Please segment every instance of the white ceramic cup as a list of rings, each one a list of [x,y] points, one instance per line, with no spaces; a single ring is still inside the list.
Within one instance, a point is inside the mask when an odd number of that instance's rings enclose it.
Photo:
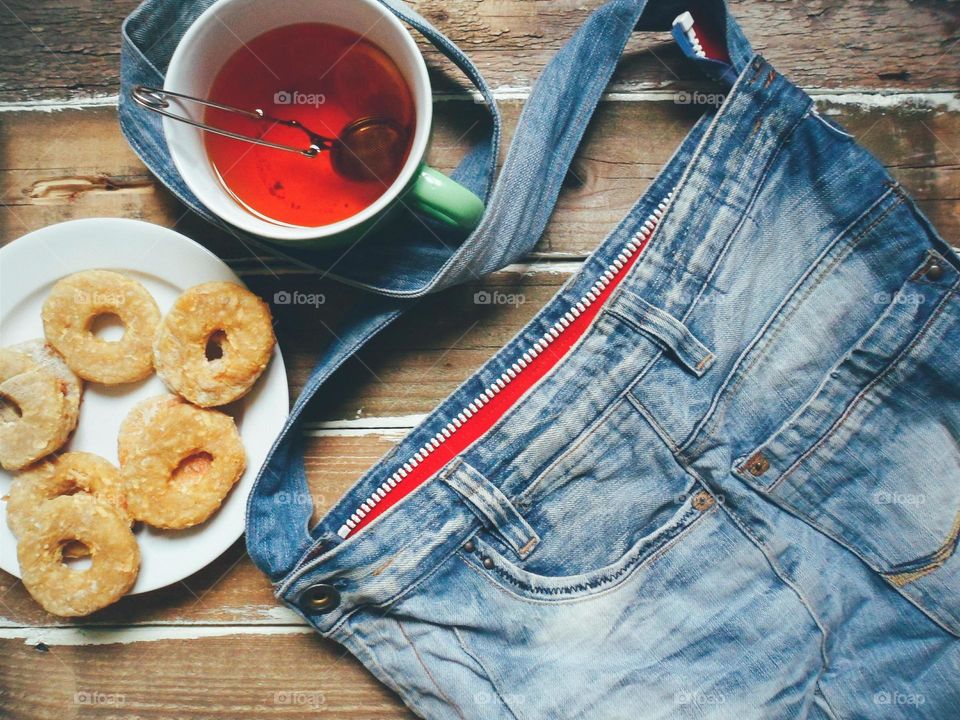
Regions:
[[[376,201],[353,216],[328,225],[308,227],[285,224],[258,217],[242,207],[223,186],[206,153],[202,129],[165,117],[162,124],[174,164],[189,188],[208,209],[235,227],[276,242],[315,247],[333,246],[356,237],[406,194],[416,209],[467,231],[480,220],[484,204],[471,192],[424,164],[432,125],[432,90],[424,59],[408,31],[392,13],[376,0],[218,0],[199,16],[183,36],[169,63],[163,89],[207,99],[213,81],[224,64],[243,44],[272,29],[302,22],[327,23],[350,29],[380,47],[393,60],[411,90],[414,100],[415,132],[407,160],[395,181]],[[176,112],[202,122],[202,107],[195,103],[176,102]]]

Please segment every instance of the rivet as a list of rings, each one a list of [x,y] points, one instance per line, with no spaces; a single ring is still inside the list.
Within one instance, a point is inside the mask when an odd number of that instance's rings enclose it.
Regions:
[[[340,593],[336,588],[328,584],[317,584],[310,587],[303,593],[301,603],[305,611],[309,613],[322,614],[330,612],[336,609],[340,603]]]
[[[714,505],[715,501],[713,497],[706,491],[700,491],[692,498],[692,506],[697,510],[701,512],[705,511]]]
[[[468,540],[463,547],[467,553],[471,553],[475,552],[476,548],[475,544],[472,540]]]
[[[770,463],[767,457],[758,452],[749,459],[747,463],[747,469],[749,473],[755,477],[760,477],[770,469]]]
[[[482,559],[482,564],[484,568],[489,569],[493,569],[494,563],[492,559],[485,555]]]
[[[942,265],[936,262],[931,262],[928,266],[926,273],[927,280],[938,281],[943,277],[944,271]]]

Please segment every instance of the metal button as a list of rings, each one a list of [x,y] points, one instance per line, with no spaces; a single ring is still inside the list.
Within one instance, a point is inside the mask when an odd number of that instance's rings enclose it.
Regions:
[[[943,277],[944,271],[942,265],[935,261],[933,261],[927,266],[926,278],[932,281],[938,281]]]
[[[340,593],[336,588],[328,584],[315,584],[306,589],[302,594],[300,599],[300,603],[306,613],[323,614],[336,610],[340,603]]]
[[[758,452],[749,459],[746,466],[749,473],[755,477],[760,477],[770,469],[770,462],[763,454]]]
[[[468,540],[463,547],[467,553],[471,553],[475,552],[476,548],[475,544],[472,540]]]
[[[485,555],[482,559],[482,564],[484,568],[489,569],[493,569],[494,563],[492,559]]]
[[[692,506],[697,510],[701,512],[705,511],[714,505],[715,502],[713,497],[706,491],[700,491],[692,498]]]

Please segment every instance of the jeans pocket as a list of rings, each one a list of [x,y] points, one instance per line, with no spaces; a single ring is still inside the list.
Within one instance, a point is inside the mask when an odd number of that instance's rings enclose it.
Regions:
[[[587,599],[616,587],[655,562],[686,536],[699,520],[716,511],[716,502],[707,492],[701,491],[690,495],[677,509],[669,520],[638,540],[621,557],[605,566],[574,574],[562,574],[562,568],[556,568],[556,574],[544,574],[545,570],[533,572],[514,557],[504,553],[487,533],[481,533],[473,540],[472,551],[461,550],[464,560],[513,595],[542,602],[567,602]]]
[[[715,499],[695,485],[694,481],[676,462],[675,457],[629,400],[621,398],[571,442],[563,453],[546,466],[513,501],[539,539],[535,549],[527,556],[518,553],[500,534],[484,529],[473,539],[477,551],[465,553],[469,562],[480,566],[493,564],[492,576],[513,592],[545,599],[568,599],[590,594],[617,583],[657,553],[666,552],[696,520],[712,508]]]
[[[948,630],[960,635],[960,562],[955,556],[960,528],[960,360],[954,350],[960,345],[959,275],[951,261],[930,250],[924,262],[886,302],[886,308],[862,338],[837,362],[806,402],[767,440],[734,463],[734,473],[858,555],[862,560]]]

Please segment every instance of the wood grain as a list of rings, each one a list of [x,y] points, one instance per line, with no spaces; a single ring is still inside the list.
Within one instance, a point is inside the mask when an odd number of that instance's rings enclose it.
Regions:
[[[210,227],[187,212],[146,170],[121,136],[113,108],[48,112],[0,113],[0,242],[7,242],[22,234],[53,223],[83,217],[114,216],[146,220],[182,231],[227,259],[248,261],[246,267],[264,269],[254,258],[256,254],[228,234]],[[571,169],[547,231],[536,249],[536,254],[557,257],[582,257],[594,249],[630,208],[671,155],[702,111],[698,107],[666,100],[602,103]],[[947,111],[944,107],[905,103],[882,107],[823,102],[823,110],[846,126],[900,178],[947,238],[960,238],[960,113]],[[469,101],[438,102],[430,161],[443,170],[455,166],[475,137],[483,111]],[[523,103],[511,101],[502,103],[509,139]]]
[[[269,718],[330,717],[346,720],[400,720],[414,717],[393,694],[374,680],[361,665],[338,646],[312,633],[273,635],[247,634],[78,646],[25,644],[21,639],[0,640],[0,716],[8,720],[63,720],[67,718],[105,718],[178,719],[192,717],[259,720]],[[102,632],[103,640],[110,642],[110,631]]]
[[[270,301],[288,292],[323,297],[321,306],[273,304],[294,395],[298,394],[316,357],[336,335],[342,308],[356,301],[357,292],[306,273],[282,271],[253,254],[229,235],[215,231],[188,214],[148,173],[120,136],[111,108],[53,113],[15,113],[0,115],[0,235],[6,242],[25,232],[59,221],[90,216],[132,217],[174,227],[230,259],[254,289]],[[560,265],[533,273],[511,270],[426,300],[424,308],[391,328],[344,368],[337,393],[310,411],[313,419],[329,420],[400,416],[427,412],[500,347],[554,294],[575,267]],[[604,103],[575,162],[553,218],[536,256],[578,260],[593,249],[626,212],[676,146],[698,112],[690,106],[661,101]],[[903,181],[948,240],[957,243],[960,234],[960,114],[929,107],[905,105],[883,108],[824,104],[824,109],[842,122],[887,163],[893,173]],[[431,158],[441,167],[450,168],[464,151],[463,132],[469,135],[472,103],[440,102],[437,138]],[[482,305],[473,298],[482,289],[516,297],[518,304]],[[508,103],[505,109],[511,128],[518,114],[519,103]]]
[[[604,105],[577,162],[577,175],[587,181],[567,184],[543,254],[573,258],[565,262],[539,261],[531,268],[515,267],[425,301],[422,311],[398,322],[349,363],[338,380],[339,389],[310,411],[312,420],[341,421],[366,420],[376,428],[381,418],[407,418],[429,411],[518,331],[576,269],[578,260],[616,222],[673,148],[690,120],[691,108],[664,102],[610,102]],[[172,224],[182,212],[165,191],[157,187],[118,134],[112,109],[55,113],[14,113],[0,116],[0,171],[4,180],[0,218],[4,240],[52,222],[86,216],[119,215]],[[843,105],[839,117],[888,162],[951,239],[958,239],[959,165],[952,154],[960,144],[957,115],[930,108],[865,109]],[[354,300],[356,292],[306,273],[274,271],[251,256],[242,257],[242,248],[195,223],[181,228],[234,262],[254,290],[273,302],[294,396],[298,393],[313,362],[336,331],[340,310]],[[216,563],[182,584],[141,599],[125,601],[94,621],[115,623],[198,622],[206,623],[287,622],[293,618],[278,613],[268,584],[244,557],[239,544]],[[312,438],[309,465],[319,493],[330,503],[396,441],[399,434]],[[0,616],[14,625],[52,622],[7,575],[0,582]],[[441,124],[435,157],[448,167],[463,148],[451,139],[450,125]],[[276,304],[275,294],[282,291],[324,295],[320,306]],[[483,289],[523,299],[521,303],[489,305],[475,302],[475,294]],[[37,150],[39,138],[61,136],[52,152]],[[441,103],[443,113],[452,113],[453,103]],[[598,196],[612,198],[605,209]]]
[[[362,720],[411,718],[409,711],[341,648],[316,636],[274,598],[270,584],[246,556],[242,539],[213,564],[174,586],[129,599],[82,621],[66,621],[45,614],[12,576],[0,572],[0,717],[18,720],[77,718],[283,718],[317,715]],[[554,218],[526,268],[516,266],[425,301],[420,312],[397,322],[343,369],[335,391],[311,409],[306,464],[316,513],[325,512],[347,488],[399,440],[419,414],[426,413],[506,342],[552,295],[633,204],[694,122],[699,109],[646,91],[708,88],[663,34],[634,37],[609,89],[619,94],[601,106],[565,185]],[[821,107],[849,128],[904,183],[948,240],[960,245],[960,113],[955,109],[960,82],[960,13],[955,2],[908,0],[777,2],[742,0],[730,4],[759,51],[802,87],[832,90],[846,99]],[[120,136],[112,107],[0,114],[0,244],[54,222],[98,215],[137,218],[176,228],[228,259],[254,290],[272,302],[295,396],[315,359],[336,331],[341,309],[356,299],[355,292],[272,261],[190,216],[148,173]],[[0,4],[0,103],[75,100],[117,94],[119,23],[137,0],[64,0],[54,3],[8,0]],[[529,87],[541,69],[600,0],[422,0],[413,4],[471,54],[493,86],[507,93]],[[454,165],[477,135],[482,109],[467,100],[438,102],[431,162],[446,170]],[[438,93],[457,93],[463,88],[448,62],[423,44]],[[277,303],[277,292],[323,295],[319,306]],[[512,304],[482,304],[474,298],[483,289],[523,299]],[[917,96],[844,95],[855,89],[909,91]],[[504,102],[508,139],[522,102]]]
[[[762,0],[742,0],[730,6],[757,50],[806,87],[847,88],[956,89],[960,80],[957,72],[960,17],[953,2],[880,0],[868,3],[848,3],[826,0],[769,3]],[[136,0],[61,0],[55,3],[9,0],[0,7],[0,102],[116,94],[118,86],[120,22],[136,5]],[[494,87],[529,87],[556,51],[600,3],[547,0],[422,0],[410,3],[470,55]],[[665,33],[635,36],[615,78],[615,87],[622,90],[699,84],[699,80]],[[437,52],[422,43],[438,89],[456,88],[460,78]]]

